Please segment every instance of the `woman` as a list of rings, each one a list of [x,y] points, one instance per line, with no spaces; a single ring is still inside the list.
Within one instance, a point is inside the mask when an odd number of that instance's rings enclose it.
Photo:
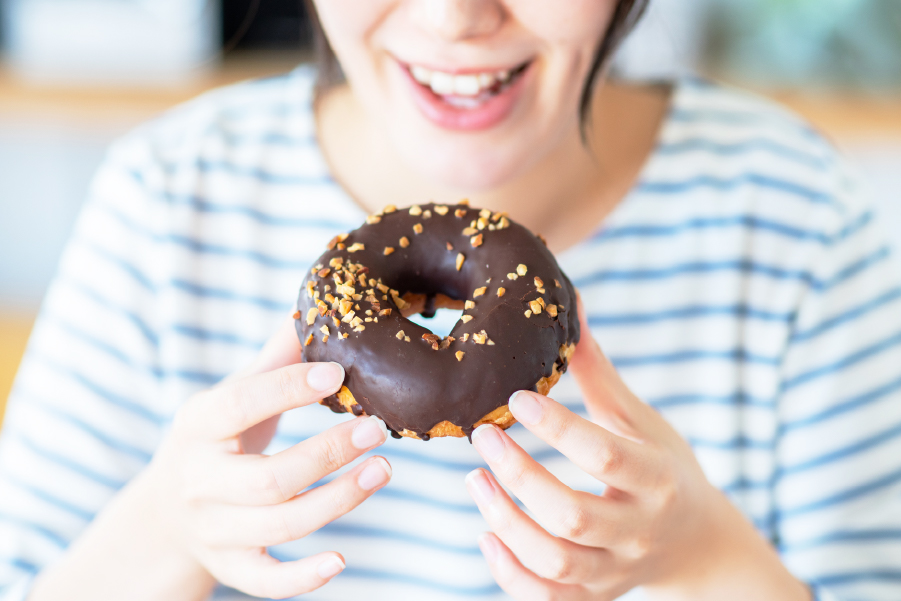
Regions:
[[[766,102],[698,81],[638,88],[603,80],[604,59],[643,9],[638,1],[434,0],[331,1],[315,5],[326,38],[316,103],[311,70],[213,92],[136,131],[114,147],[100,173],[42,313],[16,386],[2,443],[2,599],[203,599],[221,581],[218,598],[285,597],[309,593],[312,599],[702,599],[895,599],[899,598],[901,291],[895,262],[835,152],[803,123]],[[542,233],[582,293],[583,340],[553,400],[526,390],[509,403],[522,427],[477,430],[471,446],[462,440],[388,441],[378,418],[340,418],[312,405],[340,387],[344,370],[335,364],[303,364],[288,314],[302,275],[334,233],[351,229],[383,205],[456,200],[465,195]],[[331,48],[347,81],[336,80]]]

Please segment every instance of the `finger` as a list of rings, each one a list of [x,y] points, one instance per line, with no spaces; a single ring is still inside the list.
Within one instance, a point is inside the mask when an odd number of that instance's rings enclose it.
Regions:
[[[623,536],[627,517],[623,506],[610,499],[571,489],[563,484],[545,468],[533,459],[505,433],[494,425],[483,425],[476,429],[472,436],[473,444],[499,480],[528,507],[539,522],[554,533],[576,543],[596,547],[609,547]]]
[[[339,390],[344,379],[344,368],[337,363],[305,363],[289,365],[266,373],[258,374],[234,381],[225,386],[199,393],[190,399],[179,411],[176,417],[177,429],[206,440],[224,440],[232,438],[267,419],[291,409],[315,403]]]
[[[259,551],[234,551],[218,555],[214,575],[218,581],[225,585],[255,597],[271,599],[283,599],[307,593],[319,588],[345,569],[345,562],[340,554],[332,552],[322,553],[295,561],[281,562],[267,554],[263,549]]]
[[[570,363],[569,368],[582,392],[585,405],[592,420],[613,432],[634,439],[638,438],[639,425],[647,410],[654,411],[634,396],[622,380],[613,365],[605,355],[591,333],[584,306],[579,295],[577,303],[580,325],[580,340]]]
[[[269,506],[249,506],[213,505],[198,515],[198,535],[211,547],[267,547],[301,539],[352,510],[389,481],[392,471],[389,463],[383,457],[372,457],[331,482],[307,491],[283,503]]]
[[[508,404],[511,412],[518,421],[544,441],[561,452],[583,471],[608,485],[618,489],[631,492],[653,486],[659,481],[660,468],[649,447],[618,436],[570,411],[564,406],[545,396],[528,391],[519,391],[512,396]]]
[[[486,521],[493,531],[516,556],[522,564],[542,578],[562,583],[575,584],[589,583],[601,573],[608,571],[610,567],[610,554],[606,550],[586,547],[562,538],[554,537],[523,512],[484,469],[476,469],[466,476],[466,485]]]
[[[204,462],[190,472],[186,484],[190,499],[240,505],[270,505],[287,501],[312,484],[356,459],[365,452],[382,444],[387,438],[388,431],[383,421],[375,416],[367,416],[341,423],[272,456],[229,454],[216,454],[211,462]]]
[[[518,601],[535,601],[551,599],[563,601],[572,601],[587,598],[587,591],[580,586],[563,584],[544,579],[526,569],[511,551],[498,537],[491,533],[484,533],[479,539],[479,546],[487,562],[492,575],[498,584],[509,596]]]

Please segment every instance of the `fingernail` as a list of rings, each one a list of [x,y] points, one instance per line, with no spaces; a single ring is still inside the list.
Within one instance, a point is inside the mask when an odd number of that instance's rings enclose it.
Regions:
[[[499,459],[504,453],[505,449],[505,445],[496,428],[491,425],[485,424],[477,428],[472,435],[472,441],[478,452],[487,459],[492,460]]]
[[[543,409],[540,403],[531,395],[524,391],[518,391],[511,396],[508,402],[509,409],[515,418],[520,422],[526,424],[536,424],[541,420],[543,413]]]
[[[376,416],[370,416],[360,420],[352,433],[352,443],[356,448],[364,450],[373,447],[382,443],[386,440],[388,431],[384,422]]]
[[[478,545],[486,560],[492,564],[496,562],[498,555],[498,551],[496,543],[493,536],[492,536],[487,533],[482,533],[478,539]]]
[[[362,472],[358,478],[358,485],[365,490],[372,490],[385,483],[390,479],[392,472],[391,468],[387,461],[380,457],[376,457]]]
[[[345,563],[339,558],[335,556],[330,556],[317,566],[317,572],[320,577],[324,579],[329,579],[334,577],[345,569]]]
[[[488,478],[484,470],[476,469],[469,473],[465,478],[465,483],[478,504],[488,506],[496,493],[493,485]]]
[[[332,362],[333,363],[317,363],[307,372],[307,384],[314,390],[323,392],[337,389],[343,382],[345,373],[343,368],[340,364]]]

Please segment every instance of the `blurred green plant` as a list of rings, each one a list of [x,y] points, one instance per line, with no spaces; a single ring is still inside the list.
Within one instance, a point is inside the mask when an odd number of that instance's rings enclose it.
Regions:
[[[714,71],[762,85],[780,86],[849,87],[861,89],[901,88],[901,0],[712,0],[709,23],[711,35],[707,55]]]

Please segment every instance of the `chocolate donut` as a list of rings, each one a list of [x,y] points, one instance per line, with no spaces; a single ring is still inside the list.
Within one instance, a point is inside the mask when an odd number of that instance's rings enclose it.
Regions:
[[[334,411],[381,417],[395,437],[406,436],[427,440],[439,436],[468,436],[482,423],[494,423],[505,429],[515,422],[506,405],[510,394],[524,388],[546,394],[566,369],[579,337],[575,291],[542,240],[502,214],[471,208],[465,202],[455,206],[430,204],[399,210],[390,205],[355,231],[335,237],[303,282],[295,316],[305,361],[335,361],[345,367],[346,378],[340,392],[322,402]],[[443,339],[406,318],[416,312],[430,318],[441,307],[464,309],[464,313],[449,335]]]

